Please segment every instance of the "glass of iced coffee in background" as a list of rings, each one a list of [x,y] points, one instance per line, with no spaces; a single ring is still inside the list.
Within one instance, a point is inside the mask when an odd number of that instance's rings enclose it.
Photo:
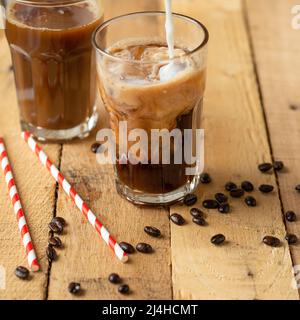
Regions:
[[[94,33],[93,41],[97,54],[98,81],[100,93],[106,109],[109,114],[111,128],[115,134],[116,146],[116,159],[115,170],[117,191],[134,204],[160,205],[172,203],[181,199],[196,188],[199,182],[199,176],[201,172],[189,173],[186,169],[194,166],[184,158],[184,148],[179,148],[192,143],[185,138],[183,132],[187,129],[194,131],[200,128],[201,123],[202,103],[204,93],[206,76],[206,62],[208,35],[206,28],[196,20],[182,15],[173,14],[174,36],[174,45],[173,56],[170,60],[165,29],[165,14],[161,12],[144,12],[131,14],[115,18],[101,25]],[[130,161],[130,155],[123,152],[135,144],[130,138],[130,132],[136,129],[143,129],[147,134],[148,139],[146,152],[137,151],[136,156],[137,161]],[[151,134],[156,131],[172,132],[175,128],[182,133],[183,140],[174,139],[170,144],[170,153],[169,162],[165,164],[162,154],[165,150],[162,141],[154,142]],[[182,162],[178,161],[178,151],[175,157],[175,150],[181,150]],[[160,152],[158,157],[151,148],[157,146]],[[126,124],[126,132],[120,134],[121,124],[123,129]]]
[[[96,98],[96,71],[94,51],[92,49],[91,36],[96,27],[102,22],[103,8],[101,1],[97,0],[76,1],[72,0],[7,0],[6,5],[6,36],[10,47],[14,71],[22,130],[28,130],[40,140],[67,140],[77,137],[86,137],[97,123]]]

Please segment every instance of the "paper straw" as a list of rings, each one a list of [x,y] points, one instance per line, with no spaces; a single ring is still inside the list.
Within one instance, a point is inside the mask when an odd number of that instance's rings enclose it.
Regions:
[[[38,157],[43,166],[45,166],[51,174],[54,179],[59,183],[65,192],[71,199],[86,218],[106,243],[114,252],[118,259],[125,263],[128,259],[128,256],[110,234],[109,232],[91,210],[88,206],[71,186],[62,174],[57,168],[50,160],[46,154],[36,142],[33,137],[29,132],[22,132],[22,137],[27,143],[30,148]]]
[[[10,165],[5,147],[3,138],[0,137],[0,161],[2,169],[4,173],[7,186],[8,186],[10,198],[12,202],[22,240],[26,253],[29,267],[33,271],[37,271],[40,269],[39,265],[33,245],[24,213],[20,199]]]

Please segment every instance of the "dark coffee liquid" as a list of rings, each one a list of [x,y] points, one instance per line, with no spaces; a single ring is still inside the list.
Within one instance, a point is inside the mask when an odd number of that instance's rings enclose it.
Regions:
[[[101,14],[96,12],[95,7],[87,3],[58,7],[34,6],[26,4],[15,3],[8,9],[6,29],[6,35],[10,46],[14,69],[16,86],[22,121],[37,127],[56,130],[73,128],[85,122],[92,114],[95,103],[96,65],[91,43],[91,35],[94,30],[101,22]]]
[[[170,164],[139,164],[135,165],[131,164],[117,164],[116,168],[119,180],[127,186],[134,190],[154,194],[171,192],[183,186],[190,181],[193,177],[186,174],[186,168],[191,166],[187,164],[175,164],[174,157],[171,151]],[[192,129],[193,114],[193,110],[188,113],[177,118],[177,128],[181,130],[183,136],[183,129]],[[184,138],[182,150],[184,151]],[[184,152],[181,157],[184,159]]]

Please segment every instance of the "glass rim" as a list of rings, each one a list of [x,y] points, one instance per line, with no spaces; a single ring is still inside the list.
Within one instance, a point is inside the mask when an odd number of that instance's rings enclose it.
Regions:
[[[24,4],[31,6],[46,6],[53,7],[59,5],[63,6],[82,2],[86,2],[88,0],[56,0],[52,1],[46,0],[13,0],[14,2]]]
[[[152,62],[133,60],[135,59],[126,59],[115,56],[104,50],[100,48],[96,41],[96,35],[107,27],[113,22],[116,22],[133,16],[146,15],[152,16],[157,15],[166,15],[166,11],[144,11],[140,12],[135,12],[118,16],[110,19],[104,22],[99,26],[95,29],[92,35],[92,43],[95,49],[105,56],[118,61],[130,63],[135,63],[141,65],[152,64]],[[172,16],[185,20],[192,23],[203,30],[204,34],[204,38],[198,46],[192,50],[185,53],[183,56],[177,57],[163,61],[163,63],[169,63],[177,60],[183,57],[187,57],[202,49],[207,45],[209,38],[209,33],[205,25],[196,19],[189,16],[177,13],[172,13]]]

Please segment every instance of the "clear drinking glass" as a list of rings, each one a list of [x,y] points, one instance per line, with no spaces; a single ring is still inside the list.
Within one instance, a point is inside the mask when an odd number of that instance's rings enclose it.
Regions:
[[[116,161],[115,166],[116,184],[118,192],[133,203],[158,205],[169,204],[179,200],[196,188],[199,182],[200,168],[204,164],[191,162],[200,141],[184,135],[188,131],[195,137],[201,123],[202,102],[205,88],[208,33],[206,28],[199,22],[183,15],[173,14],[175,50],[175,57],[169,60],[165,29],[165,12],[141,12],[115,18],[106,22],[96,29],[93,36],[93,42],[96,49],[99,88],[103,102],[109,114],[111,127],[115,135],[116,149]],[[136,142],[143,142],[144,150],[132,148]],[[136,129],[140,130],[142,137],[138,135]],[[157,141],[157,134],[161,135]],[[169,151],[169,156],[164,154]]]
[[[101,1],[95,0],[76,1],[72,0],[6,0],[6,24],[5,32],[10,47],[14,71],[16,87],[20,112],[20,118],[22,130],[28,130],[40,140],[66,140],[74,138],[87,136],[97,122],[96,101],[96,71],[94,51],[91,44],[91,37],[93,32],[103,21],[103,8]]]

